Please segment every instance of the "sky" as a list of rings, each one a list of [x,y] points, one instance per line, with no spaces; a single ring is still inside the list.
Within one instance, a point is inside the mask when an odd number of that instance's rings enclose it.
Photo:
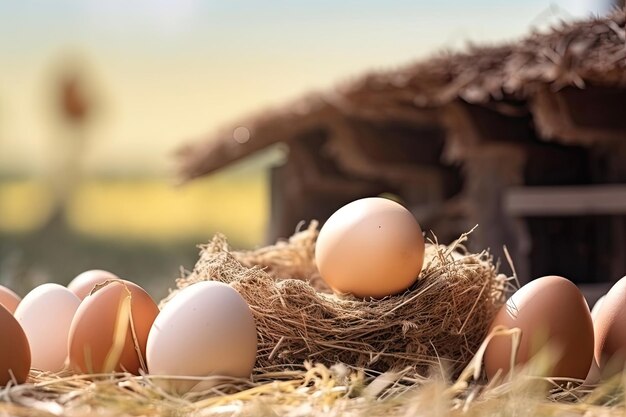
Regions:
[[[471,1],[333,0],[220,0],[55,0],[0,1],[0,173],[45,173],[48,157],[64,143],[50,117],[52,82],[66,61],[80,62],[91,89],[98,116],[89,134],[85,155],[85,170],[97,174],[127,173],[168,175],[173,167],[173,151],[183,143],[202,138],[245,115],[280,104],[311,91],[326,90],[370,70],[389,69],[421,59],[441,49],[462,49],[469,42],[495,43],[520,37],[532,28],[543,28],[559,20],[606,10],[603,0],[522,1],[482,0]]]

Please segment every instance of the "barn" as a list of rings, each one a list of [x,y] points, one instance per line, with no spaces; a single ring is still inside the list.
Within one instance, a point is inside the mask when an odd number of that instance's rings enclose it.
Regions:
[[[478,224],[471,240],[472,249],[489,248],[508,269],[503,247],[507,247],[521,283],[542,275],[557,274],[569,277],[594,297],[626,273],[626,15],[623,9],[605,17],[561,24],[548,31],[532,33],[516,42],[492,46],[474,46],[461,53],[443,52],[426,60],[389,71],[370,73],[326,92],[312,94],[278,108],[244,118],[202,141],[187,145],[179,151],[179,168],[184,181],[207,175],[279,142],[289,149],[284,164],[271,168],[271,219],[267,240],[290,236],[301,220],[325,219],[340,206],[356,198],[389,193],[409,207],[426,230],[432,230],[440,241],[449,241]]]

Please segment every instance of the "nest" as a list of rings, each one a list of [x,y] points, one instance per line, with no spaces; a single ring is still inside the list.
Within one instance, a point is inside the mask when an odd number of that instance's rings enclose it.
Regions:
[[[488,251],[477,254],[466,253],[462,244],[468,235],[463,235],[453,245],[445,246],[432,242],[426,245],[424,267],[416,283],[404,293],[382,299],[360,299],[332,294],[320,278],[315,266],[314,251],[318,223],[312,222],[307,229],[296,233],[289,240],[252,251],[232,251],[223,235],[216,235],[210,243],[201,246],[200,258],[192,271],[176,281],[179,289],[200,281],[215,280],[230,284],[243,296],[252,309],[257,327],[259,344],[256,368],[287,369],[307,361],[329,365],[339,363],[380,372],[409,369],[416,374],[425,375],[432,367],[443,368],[456,376],[470,361],[486,335],[492,318],[504,301],[509,284],[508,278],[498,272]],[[177,293],[175,289],[162,303],[166,302]]]

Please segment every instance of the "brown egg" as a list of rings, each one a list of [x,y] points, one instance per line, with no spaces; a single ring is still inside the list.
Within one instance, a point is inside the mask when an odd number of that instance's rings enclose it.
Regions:
[[[21,299],[17,294],[8,288],[0,285],[0,305],[4,306],[9,312],[14,313]]]
[[[101,284],[109,280],[119,280],[120,278],[113,273],[103,270],[99,270],[89,270],[82,273],[75,277],[66,287],[75,294],[82,300],[91,292],[96,285]]]
[[[145,370],[146,341],[151,327],[159,311],[158,306],[142,288],[130,282],[121,280],[106,285],[85,298],[79,307],[71,324],[69,336],[69,355],[70,365],[76,370],[87,373],[102,373],[124,370],[137,375],[142,367]],[[133,338],[133,328],[136,338]],[[130,313],[127,311],[130,304]]]
[[[600,369],[601,374],[605,377],[610,376],[624,369],[624,365],[626,361],[626,277],[623,277],[613,285],[604,298],[602,303],[597,310],[594,318],[595,334],[595,342],[594,357]]]
[[[350,203],[337,210],[324,224],[316,241],[315,254],[316,263],[322,278],[334,291],[341,293],[348,293],[360,298],[371,297],[380,298],[404,291],[416,281],[423,265],[425,246],[421,228],[412,214],[400,204],[384,198],[364,198]]]
[[[18,383],[24,383],[27,379],[31,364],[31,360],[30,347],[25,333],[17,321],[10,312],[0,304],[0,386],[4,386],[13,379],[12,375]]]
[[[490,330],[497,326],[521,329],[522,333],[519,349],[514,364],[524,364],[542,349],[548,347],[554,350],[556,356],[552,358],[551,368],[545,376],[584,379],[587,375],[592,361],[594,340],[591,316],[586,302],[580,290],[569,280],[556,276],[546,276],[532,281],[518,290],[499,311],[492,323]],[[484,363],[487,375],[491,380],[500,368],[505,374],[509,372],[512,346],[511,338],[507,336],[497,336],[492,339],[485,352]]]

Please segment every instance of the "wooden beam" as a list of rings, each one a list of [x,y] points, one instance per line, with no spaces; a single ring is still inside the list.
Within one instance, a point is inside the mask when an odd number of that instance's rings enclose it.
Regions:
[[[503,195],[503,205],[505,212],[510,215],[519,217],[528,216],[563,216],[586,215],[626,215],[626,185],[592,185],[588,186],[555,186],[513,187],[508,189]]]
[[[603,143],[611,141],[623,141],[626,137],[626,122],[623,116],[623,104],[626,99],[626,88],[589,86],[582,90],[570,86],[556,92],[552,90],[548,84],[537,90],[532,96],[530,102],[534,123],[539,133],[544,139],[556,141],[565,144],[591,145],[597,143]]]

